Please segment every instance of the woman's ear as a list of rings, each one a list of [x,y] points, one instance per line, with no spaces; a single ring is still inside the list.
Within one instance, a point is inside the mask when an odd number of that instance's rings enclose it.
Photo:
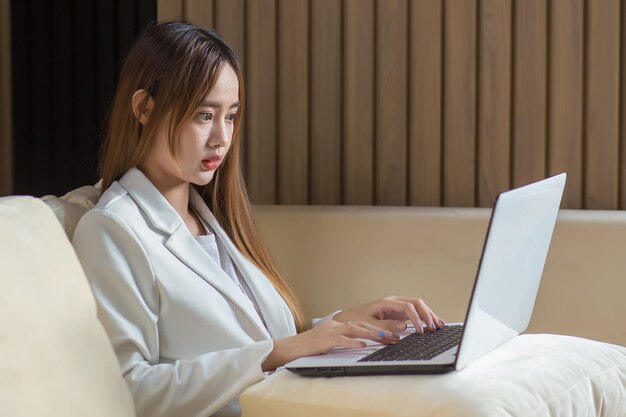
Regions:
[[[154,106],[154,101],[150,95],[147,90],[141,89],[136,91],[133,95],[132,100],[132,109],[135,116],[140,123],[144,125],[148,122],[149,116]]]

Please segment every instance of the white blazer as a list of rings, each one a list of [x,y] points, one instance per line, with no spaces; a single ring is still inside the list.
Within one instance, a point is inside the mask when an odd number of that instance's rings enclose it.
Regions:
[[[140,170],[132,168],[103,194],[97,205],[83,216],[75,231],[73,243],[97,301],[99,318],[108,334],[121,366],[121,371],[132,393],[138,416],[184,416],[239,415],[238,395],[247,387],[265,377],[260,366],[273,347],[272,339],[296,334],[294,319],[286,303],[261,271],[238,251],[194,188],[190,186],[190,203],[223,243],[251,289],[266,323],[266,328],[250,300],[241,289],[199,245],[175,210]]]

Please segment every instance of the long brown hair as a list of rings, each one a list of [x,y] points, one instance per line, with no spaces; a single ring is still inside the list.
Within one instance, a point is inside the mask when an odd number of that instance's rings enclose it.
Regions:
[[[241,69],[236,53],[214,33],[191,24],[175,22],[151,23],[141,34],[131,49],[122,70],[110,115],[100,162],[100,172],[104,191],[131,167],[140,166],[145,160],[154,144],[156,132],[163,120],[169,120],[168,133],[170,151],[174,154],[177,140],[184,124],[189,120],[214,85],[224,65],[230,65],[237,75],[239,82],[239,99],[242,104],[236,119],[230,150],[211,182],[203,187],[196,186],[208,206],[239,250],[262,270],[291,309],[299,332],[307,328],[298,300],[280,275],[261,238],[253,216],[239,161],[239,135],[244,98],[244,87]],[[142,89],[147,91],[155,101],[146,125],[142,125],[133,113],[132,97],[135,92]],[[146,93],[144,100],[150,99]]]

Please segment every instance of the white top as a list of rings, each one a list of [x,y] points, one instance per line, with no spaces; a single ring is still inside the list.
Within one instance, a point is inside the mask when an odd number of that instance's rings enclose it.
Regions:
[[[199,216],[207,234],[195,236],[195,239],[211,258],[238,286],[241,290],[250,300],[263,323],[267,327],[259,306],[247,282],[233,262],[228,252],[221,241],[212,231],[207,223]]]

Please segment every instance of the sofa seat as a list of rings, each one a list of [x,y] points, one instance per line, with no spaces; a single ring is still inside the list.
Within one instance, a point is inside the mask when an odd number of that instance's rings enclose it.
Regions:
[[[574,417],[622,417],[626,415],[626,348],[575,337],[539,334],[518,336],[460,371],[441,375],[413,375],[318,378],[298,376],[286,370],[282,370],[246,390],[241,397],[243,417],[459,417],[500,417],[504,416],[535,417],[561,416]]]

